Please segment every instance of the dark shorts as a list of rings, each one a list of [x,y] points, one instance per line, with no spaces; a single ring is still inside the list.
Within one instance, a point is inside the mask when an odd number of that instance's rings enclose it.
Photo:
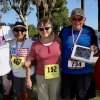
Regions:
[[[13,76],[13,87],[16,93],[17,92],[30,92],[30,89],[27,88],[25,84],[26,78],[20,78]],[[34,81],[35,75],[33,75],[31,77],[32,83],[33,85]]]
[[[2,76],[0,76],[0,93],[4,92],[3,91],[2,79]]]
[[[61,98],[64,99],[68,99],[66,100],[72,99],[76,97],[76,100],[89,100],[87,99],[95,97],[95,87],[94,82],[92,76],[92,75],[90,72],[89,74],[77,75],[62,74],[61,87]]]
[[[0,85],[2,82],[2,76],[0,76]]]
[[[5,75],[4,76],[0,76],[0,93],[3,95],[5,95],[5,92],[8,91],[8,88],[4,87],[3,82],[3,78]],[[8,80],[12,80],[12,72],[11,71],[7,74],[6,75]],[[12,84],[11,87],[9,87],[11,93],[12,89],[11,91],[12,86]],[[6,84],[9,85],[9,83]],[[10,94],[10,93],[9,92],[9,94]]]

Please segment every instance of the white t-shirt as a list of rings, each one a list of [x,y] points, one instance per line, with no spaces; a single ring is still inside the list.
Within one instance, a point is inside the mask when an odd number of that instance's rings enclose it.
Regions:
[[[15,39],[15,38],[10,27],[8,26],[2,26],[1,31],[2,29],[2,33],[3,35],[5,40],[7,41]]]
[[[8,26],[2,26],[2,28],[0,30],[0,76],[1,76],[5,75],[11,71],[10,58],[9,46],[10,46],[9,40],[13,40],[15,38],[13,34],[12,35],[12,31],[10,27]]]
[[[21,61],[20,57],[26,58],[24,57],[28,56],[29,52],[31,48],[31,46],[33,42],[31,39],[26,39],[23,43],[21,42],[16,42],[16,40],[12,41],[11,46],[11,54],[14,58],[15,56],[15,59],[12,59],[12,71],[14,76],[17,77],[26,77],[26,69],[25,69],[22,67],[21,67],[19,62]],[[35,68],[33,65],[31,68],[31,75],[34,74]],[[18,64],[16,61],[17,57],[18,59]]]

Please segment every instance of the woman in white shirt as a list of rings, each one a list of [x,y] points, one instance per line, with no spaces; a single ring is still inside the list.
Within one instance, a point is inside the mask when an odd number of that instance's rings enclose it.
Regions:
[[[13,80],[13,85],[15,90],[17,94],[18,100],[30,100],[30,89],[27,89],[25,85],[25,81],[27,81],[26,78],[26,70],[27,69],[23,68],[23,64],[26,59],[27,59],[31,46],[31,45],[33,41],[30,39],[26,39],[26,33],[27,29],[25,25],[23,24],[25,23],[20,22],[16,22],[12,29],[16,39],[12,42],[11,47],[11,60],[12,64]],[[31,72],[31,78],[33,78],[34,74],[34,67],[32,67]]]

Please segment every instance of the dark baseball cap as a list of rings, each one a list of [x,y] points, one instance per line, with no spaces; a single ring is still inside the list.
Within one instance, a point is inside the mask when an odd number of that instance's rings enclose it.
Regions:
[[[70,17],[77,15],[84,17],[84,11],[80,8],[76,8],[72,10]]]

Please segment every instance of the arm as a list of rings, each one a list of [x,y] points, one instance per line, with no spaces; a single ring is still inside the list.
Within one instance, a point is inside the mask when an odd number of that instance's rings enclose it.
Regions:
[[[92,36],[91,43],[91,47],[90,47],[93,52],[94,50],[94,54],[97,54],[99,50],[98,48],[97,41],[97,37],[94,30],[92,28],[91,30]]]
[[[30,89],[32,88],[32,82],[30,77],[31,75],[30,76],[31,70],[29,66],[27,69],[26,67],[26,87]]]
[[[32,82],[30,76],[31,78],[30,72],[31,74],[31,67],[33,59],[32,57],[29,57],[27,61],[25,61],[24,66],[26,69],[26,87],[30,89],[32,88]]]
[[[91,46],[90,47],[93,52],[94,50],[94,54],[96,54],[98,51],[97,38],[96,34],[95,33],[94,29],[88,26],[84,25],[84,27],[89,29],[91,32]]]
[[[32,88],[32,82],[30,76],[31,78],[31,67],[33,64],[33,62],[35,58],[34,59],[34,55],[33,50],[31,45],[31,51],[30,51],[28,59],[26,59],[25,63],[24,61],[24,66],[26,69],[26,87],[30,89]]]

